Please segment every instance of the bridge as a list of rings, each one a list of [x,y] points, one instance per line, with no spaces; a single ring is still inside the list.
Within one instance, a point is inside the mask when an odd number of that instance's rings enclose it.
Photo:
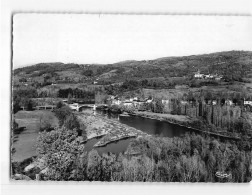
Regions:
[[[79,112],[80,110],[80,108],[93,108],[91,109],[96,110],[96,108],[103,107],[107,107],[107,104],[82,104],[75,103],[71,104],[68,104],[69,107],[73,110],[75,110]]]

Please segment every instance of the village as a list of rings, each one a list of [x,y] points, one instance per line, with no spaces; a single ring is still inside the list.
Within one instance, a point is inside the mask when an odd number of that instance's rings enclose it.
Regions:
[[[207,79],[219,81],[223,78],[223,75],[213,74],[204,74],[200,73],[199,69],[194,75],[194,78],[199,79]]]

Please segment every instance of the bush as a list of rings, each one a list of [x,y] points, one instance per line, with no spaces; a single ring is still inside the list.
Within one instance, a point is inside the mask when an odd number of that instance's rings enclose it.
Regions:
[[[76,116],[73,114],[69,114],[71,115],[67,116],[65,122],[64,120],[64,125],[67,129],[71,130],[76,129],[78,131],[80,129],[80,125],[78,120]]]
[[[84,145],[78,138],[78,134],[76,130],[70,131],[65,128],[58,128],[50,132],[44,132],[40,133],[38,140],[37,146],[38,158],[43,160],[47,166],[48,170],[44,178],[46,180],[73,180],[78,172],[78,170],[83,168],[84,165],[80,166],[80,163],[83,162],[82,159],[86,154],[84,150]]]
[[[59,119],[59,126],[61,127],[64,123],[67,117],[68,116],[72,113],[71,109],[67,106],[64,106],[60,108],[55,110],[55,114],[58,119]]]
[[[154,112],[159,113],[163,113],[164,107],[164,105],[163,105],[161,100],[159,99],[158,99],[155,104],[154,111]]]
[[[59,109],[63,107],[64,105],[62,101],[60,101],[56,104],[56,108]]]

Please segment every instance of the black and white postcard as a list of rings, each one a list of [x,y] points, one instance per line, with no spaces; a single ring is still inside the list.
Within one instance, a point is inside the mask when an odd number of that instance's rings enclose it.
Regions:
[[[246,183],[251,181],[252,171],[252,21],[250,16],[179,15],[110,14],[15,13],[12,19],[12,106],[11,110],[12,118],[10,153],[11,180],[61,181],[141,182],[217,182]]]

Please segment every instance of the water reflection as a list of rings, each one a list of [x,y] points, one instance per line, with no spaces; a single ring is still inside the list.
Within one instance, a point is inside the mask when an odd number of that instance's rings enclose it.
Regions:
[[[101,115],[106,118],[114,120],[117,120],[122,123],[140,130],[147,133],[148,134],[152,135],[156,135],[160,137],[180,137],[184,135],[186,132],[192,131],[190,129],[174,124],[169,123],[165,121],[162,121],[145,118],[137,116],[121,116],[117,114],[111,113],[105,110],[100,110],[98,109],[94,111],[94,115]],[[114,142],[102,147],[95,148],[98,152],[99,154],[104,153],[110,152],[117,153],[123,152],[127,149],[128,145],[133,138],[129,138],[131,139],[119,140],[118,142]],[[86,151],[90,151],[93,147],[100,139],[101,138],[96,138],[89,140],[86,144]],[[90,108],[84,108],[86,109],[84,110],[88,109]]]

